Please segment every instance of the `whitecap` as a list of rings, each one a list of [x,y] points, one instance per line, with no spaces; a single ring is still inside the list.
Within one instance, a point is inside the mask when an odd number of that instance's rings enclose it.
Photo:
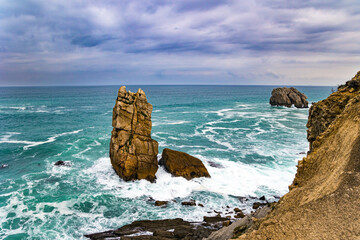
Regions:
[[[53,142],[59,137],[72,134],[76,134],[84,130],[82,129],[78,130],[77,130],[70,132],[66,132],[58,134],[54,134],[56,135],[50,137],[45,141],[36,141],[18,140],[10,140],[10,139],[14,134],[9,134],[5,135],[0,139],[0,143],[10,143],[19,144],[23,144],[27,145],[22,148],[25,150],[27,150],[32,147],[48,143]],[[18,133],[17,133],[15,134],[20,134]]]

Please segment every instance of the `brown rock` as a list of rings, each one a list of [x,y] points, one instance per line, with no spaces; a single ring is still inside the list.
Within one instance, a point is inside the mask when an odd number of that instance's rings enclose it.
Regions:
[[[112,123],[113,127],[110,145],[110,156],[112,165],[118,175],[126,181],[140,179],[146,179],[153,182],[155,179],[155,174],[158,168],[157,160],[158,148],[158,143],[151,138],[151,129],[152,125],[151,120],[152,105],[148,103],[144,92],[140,88],[136,94],[126,90],[125,85],[119,89],[118,95],[113,112],[113,116]]]
[[[198,177],[210,177],[209,173],[203,164],[199,159],[192,156],[186,153],[165,148],[163,151],[161,160],[159,162],[160,165],[165,167],[166,171],[170,172],[173,176],[180,176],[185,178],[188,180]]]
[[[160,206],[167,205],[168,201],[155,201],[155,206]]]
[[[242,211],[238,208],[234,208],[234,212],[237,213]]]
[[[277,88],[273,89],[271,98],[270,99],[270,104],[274,106],[283,106],[290,107],[293,105],[298,108],[308,108],[308,103],[306,95],[300,92],[296,89],[292,87],[290,88],[285,87],[281,88]]]

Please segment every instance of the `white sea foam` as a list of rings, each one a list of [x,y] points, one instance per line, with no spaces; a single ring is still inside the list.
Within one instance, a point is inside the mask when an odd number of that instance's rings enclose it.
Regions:
[[[11,140],[10,138],[15,135],[20,134],[18,133],[7,133],[5,136],[4,134],[0,140],[0,143],[6,143],[19,144],[23,144],[27,145],[23,147],[24,150],[28,150],[29,148],[44,144],[56,141],[57,138],[63,136],[72,134],[76,134],[82,131],[83,131],[83,129],[79,129],[81,130],[78,130],[70,132],[66,132],[58,134],[54,134],[56,135],[50,137],[45,141],[36,141],[18,140]]]
[[[181,177],[174,177],[168,173],[160,166],[156,174],[157,179],[155,183],[151,183],[145,180],[130,182],[125,182],[118,178],[111,165],[109,158],[99,158],[92,167],[83,171],[84,174],[93,176],[96,180],[98,184],[102,185],[102,189],[110,190],[126,198],[137,198],[143,196],[149,196],[157,200],[170,200],[178,197],[183,198],[190,196],[193,191],[203,191],[212,192],[223,195],[233,195],[238,196],[251,195],[255,195],[261,188],[265,187],[281,194],[287,193],[287,187],[291,182],[295,169],[294,167],[288,168],[274,168],[245,164],[241,162],[234,162],[227,159],[213,158],[210,160],[224,167],[218,168],[210,166],[207,159],[200,155],[194,155],[203,161],[212,178],[202,178],[194,179],[189,181]]]
[[[157,121],[153,122],[152,126],[168,125],[176,125],[187,124],[191,122],[189,121],[185,121],[183,120],[173,121],[164,120],[160,122]]]

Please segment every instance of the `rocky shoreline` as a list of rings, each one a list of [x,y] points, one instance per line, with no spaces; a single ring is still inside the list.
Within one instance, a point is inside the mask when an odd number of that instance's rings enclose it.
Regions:
[[[202,239],[228,239],[236,236],[238,233],[254,224],[254,218],[257,219],[264,217],[270,210],[274,202],[268,202],[264,196],[259,198],[253,197],[238,197],[239,201],[244,202],[251,201],[253,210],[250,214],[246,214],[239,208],[231,208],[227,206],[220,210],[213,210],[213,213],[203,217],[203,221],[195,222],[186,221],[180,218],[156,220],[145,220],[135,221],[130,224],[125,225],[117,229],[85,235],[85,237],[94,240],[116,239],[129,240],[159,240],[182,239],[186,240],[195,239],[193,240]],[[202,203],[198,203],[194,200],[184,201],[178,204],[189,207],[204,207]],[[168,203],[167,201],[156,201],[155,199],[149,198],[147,201],[153,202],[155,206],[166,208]]]

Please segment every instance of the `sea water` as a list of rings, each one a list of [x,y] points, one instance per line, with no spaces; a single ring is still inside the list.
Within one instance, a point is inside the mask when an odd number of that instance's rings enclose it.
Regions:
[[[18,87],[0,88],[0,163],[9,166],[0,169],[0,239],[83,239],[85,234],[113,229],[136,220],[146,219],[181,218],[192,221],[200,221],[204,215],[215,215],[214,211],[223,211],[227,207],[241,207],[246,213],[251,210],[251,201],[240,202],[239,197],[259,197],[263,195],[270,200],[275,200],[287,192],[296,171],[297,161],[303,157],[308,149],[306,135],[307,109],[272,107],[268,104],[273,86],[127,86],[134,93],[140,87],[145,91],[149,102],[153,105],[152,123],[152,137],[159,142],[159,154],[167,148],[186,152],[201,159],[212,177],[189,180],[179,177],[173,177],[162,168],[158,169],[156,183],[144,181],[125,182],[118,178],[111,166],[108,152],[111,133],[112,111],[119,86],[103,86],[98,87]],[[308,96],[310,103],[326,98],[331,92],[331,87],[297,87]],[[191,199],[201,202],[205,207],[183,207],[180,202]],[[170,201],[166,208],[156,207],[151,199]],[[71,166],[53,166],[57,160],[68,162]]]

